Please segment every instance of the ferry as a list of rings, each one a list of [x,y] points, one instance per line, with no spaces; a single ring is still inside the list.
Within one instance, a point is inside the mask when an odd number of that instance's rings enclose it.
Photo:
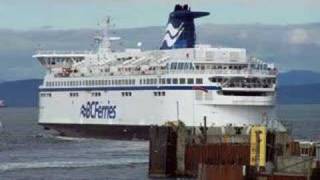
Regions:
[[[266,63],[259,59],[248,55],[246,49],[240,48],[215,47],[205,44],[197,44],[194,19],[209,16],[209,12],[192,11],[188,5],[181,5],[177,4],[170,14],[162,43],[159,49],[153,50],[143,50],[139,48],[131,48],[120,51],[112,50],[111,42],[114,38],[109,36],[109,20],[104,21],[105,26],[98,40],[98,47],[91,51],[38,51],[33,55],[47,71],[42,84],[39,88],[39,118],[38,123],[48,129],[55,129],[63,136],[120,139],[149,139],[149,126],[162,125],[169,121],[181,120],[186,126],[197,127],[202,126],[205,118],[207,126],[246,126],[250,125],[273,124],[277,121],[275,112],[277,79],[277,70],[274,64]]]

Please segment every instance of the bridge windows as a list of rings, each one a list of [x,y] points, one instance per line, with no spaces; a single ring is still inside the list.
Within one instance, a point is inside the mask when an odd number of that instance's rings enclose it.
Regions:
[[[194,69],[193,63],[191,62],[172,62],[170,65],[170,70],[190,70]]]

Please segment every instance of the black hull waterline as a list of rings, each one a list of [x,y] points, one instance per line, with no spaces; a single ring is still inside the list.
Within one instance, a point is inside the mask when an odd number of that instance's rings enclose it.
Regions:
[[[148,140],[149,138],[149,130],[150,126],[125,125],[114,125],[92,124],[56,124],[40,123],[38,124],[42,126],[46,129],[52,129],[58,132],[60,136],[72,137],[91,138],[105,139],[126,140]]]

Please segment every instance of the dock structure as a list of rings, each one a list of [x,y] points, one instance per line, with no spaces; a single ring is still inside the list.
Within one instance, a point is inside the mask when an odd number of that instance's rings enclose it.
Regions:
[[[266,127],[262,126],[232,127],[233,126],[223,127],[187,127],[181,122],[169,123],[164,126],[152,126],[150,130],[149,177],[173,177],[196,178],[200,180],[213,179],[233,180],[238,179],[285,180],[316,180],[320,179],[320,144],[308,142],[300,142],[293,139],[285,132],[277,132],[269,131]]]

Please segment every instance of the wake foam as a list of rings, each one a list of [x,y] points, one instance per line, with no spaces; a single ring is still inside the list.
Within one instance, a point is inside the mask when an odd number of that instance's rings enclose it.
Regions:
[[[6,171],[22,169],[32,169],[53,168],[72,168],[91,167],[106,166],[110,165],[114,166],[115,165],[120,165],[141,164],[146,163],[149,161],[145,158],[130,159],[126,158],[126,159],[122,158],[118,158],[116,159],[95,160],[85,161],[62,161],[42,162],[18,162],[0,163],[0,171]]]

